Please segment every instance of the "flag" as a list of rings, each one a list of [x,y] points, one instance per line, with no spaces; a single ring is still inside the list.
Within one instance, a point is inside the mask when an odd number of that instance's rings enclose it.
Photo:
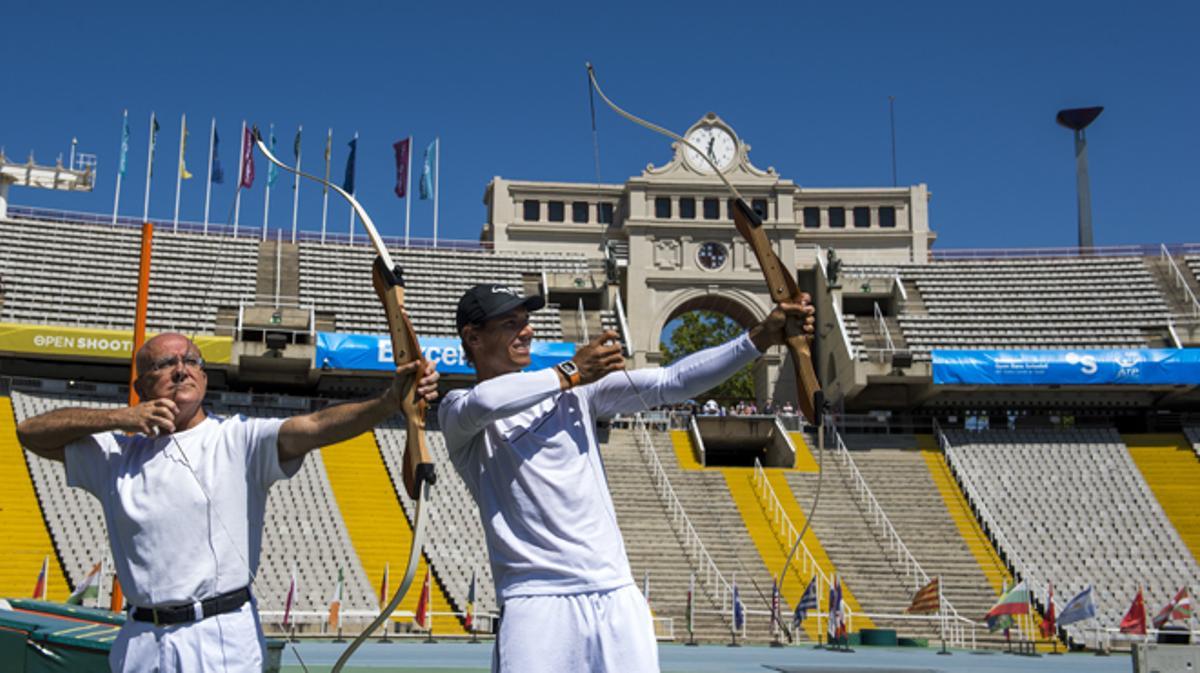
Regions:
[[[160,126],[154,113],[152,111],[152,130],[150,142],[149,159],[148,173],[151,177],[153,174],[153,168],[154,154],[156,147],[156,142],[157,134],[160,130]]]
[[[1139,635],[1145,635],[1147,632],[1147,625],[1145,603],[1142,590],[1140,587],[1132,604],[1122,620],[1119,628],[1120,632]]]
[[[350,150],[347,160],[342,188],[348,193],[355,194],[355,169],[357,145],[357,133],[354,138],[348,143]]]
[[[819,609],[817,592],[816,577],[813,577],[804,592],[793,613],[793,624],[794,628],[799,628],[807,617],[807,611]]]
[[[396,185],[394,190],[398,197],[404,199],[407,194],[408,170],[410,147],[410,138],[405,138],[404,140],[398,141],[393,144],[396,166]]]
[[[32,598],[36,600],[45,600],[47,596],[48,568],[48,555],[44,557],[42,566],[37,578],[33,592]]]
[[[690,577],[686,600],[686,628],[690,634],[694,628],[694,603],[695,581],[695,575],[693,572]]]
[[[438,140],[432,141],[425,150],[423,160],[423,167],[419,185],[420,199],[425,200],[431,198],[435,188],[434,181],[434,167],[438,159]]]
[[[1010,629],[1014,622],[1013,615],[1028,614],[1029,608],[1029,598],[1028,591],[1023,581],[1001,596],[998,602],[985,616],[989,631],[993,632],[1000,629]]]
[[[302,129],[298,128],[294,139],[293,146],[293,150],[295,158],[299,161],[301,150],[301,141]]]
[[[426,630],[430,630],[431,624],[429,612],[430,612],[431,594],[431,571],[427,564],[427,570],[415,614],[414,620],[418,628]]]
[[[110,605],[109,610],[112,612],[120,612],[124,610],[125,601],[118,576],[114,573],[111,593],[110,598]]]
[[[274,163],[268,162],[267,188],[271,187],[275,184],[278,175],[278,171]],[[272,125],[269,132],[269,147],[273,155],[276,147],[276,137],[274,134]]]
[[[740,595],[738,587],[736,583],[736,573],[733,577],[732,594],[732,615],[733,627],[735,631],[741,630],[744,626],[744,608],[740,600]]]
[[[772,592],[771,599],[771,608],[772,628],[782,624],[780,612],[780,597],[777,578],[773,576]]]
[[[469,633],[475,631],[475,614],[476,592],[476,584],[477,580],[475,572],[473,571],[467,599],[465,616],[464,621],[464,626]]]
[[[179,170],[180,177],[184,180],[192,179],[193,175],[187,170],[185,159],[187,140],[189,133],[186,124],[186,117],[182,122],[182,136],[180,157]]]
[[[327,141],[324,150],[325,172],[324,176],[325,182],[329,182],[331,161],[332,145],[332,135],[331,128],[327,136]],[[328,189],[327,187],[323,185],[323,193],[327,193]]]
[[[127,110],[123,119],[123,125],[120,155],[118,173],[122,176],[126,175],[127,165],[127,157],[129,148],[130,132]]]
[[[1071,599],[1057,618],[1057,626],[1064,627],[1096,616],[1096,608],[1092,596],[1092,587],[1089,586]]]
[[[908,614],[934,614],[940,612],[940,578],[935,577],[926,585],[916,592],[909,607],[904,612]]]
[[[288,590],[285,602],[285,607],[282,624],[285,629],[291,625],[291,611],[293,607],[298,587],[298,582],[295,564],[293,564],[293,567]]]
[[[240,187],[245,188],[251,188],[255,177],[254,158],[253,152],[254,142],[253,134],[251,128],[246,128],[244,131],[241,150],[242,154],[242,170],[240,178]]]
[[[98,598],[102,563],[98,562],[93,567],[89,573],[84,579],[75,589],[66,601],[68,604],[83,605],[85,600],[90,599],[94,600]]]
[[[1048,598],[1046,605],[1045,617],[1041,625],[1041,635],[1045,638],[1050,638],[1054,636],[1056,631],[1056,623],[1055,606],[1053,600],[1053,584],[1050,582]]]
[[[1156,629],[1161,629],[1172,621],[1178,620],[1185,621],[1191,618],[1192,612],[1188,588],[1184,587],[1157,613],[1153,619],[1153,623]]]
[[[341,624],[341,620],[340,609],[343,596],[344,584],[344,576],[342,568],[339,567],[337,584],[329,605],[328,623],[331,628],[340,628]]]
[[[213,132],[213,137],[211,163],[212,164],[211,181],[214,184],[223,184],[223,171],[219,159],[219,134],[214,125]]]
[[[385,563],[385,567],[381,582],[379,603],[382,608],[390,602],[390,563]]]
[[[843,590],[839,579],[835,574],[833,583],[830,588],[829,605],[829,616],[827,629],[830,640],[838,640],[846,635],[845,622],[845,617],[843,607]]]

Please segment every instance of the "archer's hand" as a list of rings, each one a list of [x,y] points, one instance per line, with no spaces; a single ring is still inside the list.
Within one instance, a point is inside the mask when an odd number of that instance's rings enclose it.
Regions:
[[[810,296],[806,293],[801,293],[801,301],[797,303],[781,303],[775,307],[766,319],[750,330],[749,337],[760,352],[765,352],[769,347],[783,344],[790,335],[801,334],[807,338],[811,338],[814,332],[815,310],[810,301]]]
[[[606,330],[577,352],[572,359],[578,368],[581,376],[581,384],[587,384],[596,381],[610,373],[624,369],[624,359],[618,333],[612,330]]]
[[[162,398],[143,402],[135,406],[118,409],[112,412],[112,423],[116,429],[128,433],[139,433],[149,436],[157,436],[161,434],[169,434],[175,432],[175,420],[179,410],[174,401],[166,398]]]
[[[416,390],[418,398],[428,402],[432,402],[438,398],[438,382],[441,376],[436,370],[436,363],[432,361],[426,361],[423,376],[416,381]],[[422,361],[416,360],[397,367],[389,394],[396,402],[398,407],[410,382],[410,378],[418,371]]]

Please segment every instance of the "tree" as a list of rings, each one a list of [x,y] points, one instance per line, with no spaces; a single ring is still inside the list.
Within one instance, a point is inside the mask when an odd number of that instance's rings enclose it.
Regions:
[[[740,335],[745,329],[738,323],[721,313],[706,310],[688,312],[676,319],[677,323],[669,338],[669,342],[660,343],[660,351],[664,359],[664,364],[668,364],[701,350],[724,343]],[[704,399],[714,399],[727,404],[742,400],[751,400],[755,399],[752,364],[745,367],[723,383],[699,396]]]

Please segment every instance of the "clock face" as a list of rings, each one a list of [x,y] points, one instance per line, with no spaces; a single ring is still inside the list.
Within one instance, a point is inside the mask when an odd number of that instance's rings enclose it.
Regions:
[[[716,242],[706,242],[699,247],[698,256],[698,261],[701,267],[708,270],[716,270],[724,266],[728,258],[728,250],[722,243]]]
[[[730,133],[721,127],[711,126],[702,126],[695,129],[687,136],[687,140],[706,155],[719,170],[723,172],[731,166],[735,160],[737,148],[735,139]],[[685,146],[685,158],[692,167],[699,172],[709,174],[713,173],[712,166],[692,148]]]

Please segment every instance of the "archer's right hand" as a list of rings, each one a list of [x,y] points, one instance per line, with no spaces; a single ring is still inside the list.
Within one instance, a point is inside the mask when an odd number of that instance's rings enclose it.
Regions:
[[[618,333],[612,330],[606,330],[577,352],[572,359],[580,371],[580,384],[586,384],[594,382],[613,372],[623,370],[625,361],[623,355]]]
[[[122,408],[113,412],[113,423],[117,429],[129,433],[140,433],[152,437],[164,434],[169,434],[175,431],[175,419],[179,411],[174,401],[166,398],[162,398],[143,402],[135,406]]]

